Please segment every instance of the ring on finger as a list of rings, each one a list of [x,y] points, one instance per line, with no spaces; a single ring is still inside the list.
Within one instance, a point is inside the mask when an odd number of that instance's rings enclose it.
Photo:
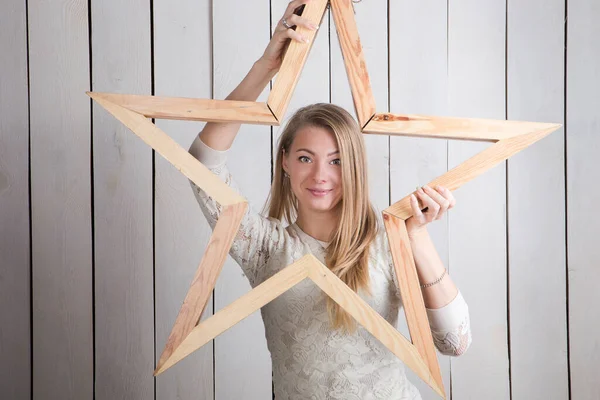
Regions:
[[[285,17],[282,19],[282,23],[285,28],[290,29],[292,28],[292,26],[288,24],[287,20]]]

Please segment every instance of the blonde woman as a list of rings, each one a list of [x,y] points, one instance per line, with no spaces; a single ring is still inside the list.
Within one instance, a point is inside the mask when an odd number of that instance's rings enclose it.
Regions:
[[[289,120],[279,140],[274,177],[264,216],[248,209],[230,252],[242,269],[253,288],[307,253],[312,253],[389,322],[396,325],[401,302],[386,235],[368,196],[367,169],[364,142],[358,125],[348,112],[331,104],[316,104],[299,109]],[[275,399],[335,399],[354,400],[377,399],[421,399],[417,389],[407,380],[403,363],[325,295],[312,281],[305,280],[261,309],[267,341],[272,360]],[[416,192],[429,211],[421,212],[414,194],[412,198],[413,217],[406,221],[435,345],[441,353],[456,356],[463,354],[471,343],[468,306],[446,271],[427,232],[427,224],[442,217],[446,211],[455,205],[455,199],[447,189],[425,187]],[[283,52],[290,40],[305,41],[292,27],[298,25],[318,29],[293,11],[310,0],[295,0],[290,3],[263,55],[227,99],[254,101],[279,69]],[[239,123],[207,123],[190,148],[190,153],[231,186],[237,189],[226,166],[227,153],[239,129]],[[192,182],[195,196],[213,229],[221,208]]]

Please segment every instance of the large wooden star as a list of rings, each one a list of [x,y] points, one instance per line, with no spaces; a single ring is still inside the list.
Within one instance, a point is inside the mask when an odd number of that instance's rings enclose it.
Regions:
[[[247,201],[237,194],[147,118],[170,119],[277,125],[282,121],[311,47],[291,41],[267,103],[129,95],[89,92],[90,96],[219,203],[223,209],[156,368],[156,376],[305,279],[310,279],[409,367],[437,393],[445,399],[443,383],[405,224],[412,215],[409,195],[382,211],[412,343],[402,335],[314,256],[307,255],[284,269],[206,320],[198,323],[211,294],[247,207]],[[355,20],[351,0],[331,0],[331,6],[350,84],[359,124],[364,134],[399,135],[464,140],[490,141],[495,144],[429,183],[431,187],[443,185],[452,191],[559,128],[561,124],[377,113]],[[318,24],[324,15],[329,0],[313,0],[301,10],[302,16]],[[314,42],[315,32],[299,27],[298,31]]]

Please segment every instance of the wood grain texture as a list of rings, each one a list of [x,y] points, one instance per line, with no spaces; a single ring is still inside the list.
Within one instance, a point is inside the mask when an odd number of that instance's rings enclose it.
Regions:
[[[445,392],[432,335],[426,310],[408,234],[404,220],[384,212],[383,218],[394,265],[394,272],[398,279],[400,292],[412,343],[415,347],[426,364],[439,390]]]
[[[142,142],[119,121],[94,104],[93,113],[93,147],[95,270],[95,400],[122,399],[146,399],[155,395],[152,373],[154,361],[153,224],[153,180],[152,149]],[[120,3],[116,0],[91,1],[92,49],[92,89],[150,94],[152,86],[150,10],[145,1],[137,0]]]
[[[434,188],[440,185],[454,191],[473,179],[487,171],[518,152],[526,148],[560,128],[561,124],[546,124],[551,127],[542,130],[498,142],[482,151],[443,175],[435,179],[428,184],[430,187]],[[405,220],[412,216],[412,212],[410,204],[410,194],[400,200],[385,210],[387,212]]]
[[[337,35],[344,59],[347,76],[351,89],[356,113],[360,126],[364,127],[376,111],[376,106],[370,82],[369,75],[354,13],[353,1],[349,0],[331,0],[331,8],[335,23]],[[384,13],[379,17],[383,20]]]
[[[155,360],[159,359],[199,263],[213,231],[201,211],[191,189],[189,180],[169,162],[161,157],[155,157],[155,322]],[[212,2],[208,0],[181,0],[174,5],[170,0],[153,0],[154,33],[154,94],[161,96],[177,96],[189,98],[211,98],[213,81],[212,70]],[[205,346],[156,379],[156,400],[169,400],[176,396],[178,400],[214,399],[214,367],[213,346]],[[154,123],[186,150],[204,125],[200,122],[178,121],[157,119]],[[214,301],[211,297],[202,318],[212,315]],[[181,51],[184,47],[195,51]]]
[[[211,317],[198,324],[175,351],[171,357],[157,373],[162,372],[191,353],[258,310],[303,280],[308,276],[307,268],[309,264],[313,262],[311,256],[305,256],[282,270],[233,302],[220,310]]]
[[[567,61],[567,96],[566,100],[567,158],[567,224],[569,300],[568,309],[570,348],[571,399],[594,400],[600,391],[597,367],[600,363],[600,313],[596,310],[600,300],[598,285],[600,281],[600,247],[597,242],[600,235],[600,214],[594,211],[600,200],[600,191],[595,183],[600,182],[600,170],[598,158],[600,139],[598,134],[600,101],[600,50],[597,39],[600,35],[600,7],[596,0],[570,0],[568,4]]]
[[[281,122],[285,117],[286,111],[299,79],[309,53],[313,45],[315,37],[318,31],[314,31],[304,27],[300,26],[295,31],[309,39],[309,43],[301,43],[297,41],[291,41],[285,55],[280,69],[277,75],[272,89],[267,102],[274,116]],[[318,26],[324,15],[328,0],[314,0],[305,5],[302,16]],[[306,79],[314,79],[314,77],[306,76]]]
[[[52,2],[33,0],[28,2],[30,81],[31,176],[32,272],[32,369],[33,381],[32,393],[34,398],[92,400],[94,393],[93,359],[92,260],[91,183],[91,133],[90,104],[84,93],[90,85],[88,18],[88,2],[81,0],[61,0]]]
[[[4,4],[0,16],[0,24],[2,31],[0,38],[0,48],[2,52],[0,59],[0,130],[0,311],[0,359],[4,360],[0,369],[0,392],[3,397],[11,399],[31,398],[31,367],[30,319],[31,307],[30,266],[29,171],[29,137],[27,35],[26,2],[11,2]]]
[[[224,206],[244,202],[243,198],[223,182],[171,138],[143,116],[133,112],[95,95],[94,93],[87,93],[92,98],[143,140],[150,146],[174,165],[186,176],[202,188],[218,202]]]
[[[433,137],[443,139],[448,139],[489,142],[495,142],[548,128],[553,124],[534,122],[497,120],[489,119],[444,117],[417,115],[407,115],[387,113],[383,114],[377,113],[362,131],[366,133],[421,137]]]
[[[150,118],[178,120],[222,122],[239,122],[248,124],[269,125],[278,125],[277,119],[273,116],[266,103],[243,101],[219,100],[196,98],[148,96],[112,93],[95,93],[95,96],[103,98],[130,110]]]
[[[163,371],[169,359],[187,336],[197,324],[208,302],[229,251],[238,231],[242,219],[247,209],[247,203],[240,203],[224,207],[210,240],[176,320],[163,352],[157,364],[155,375]]]
[[[324,265],[311,255],[314,260],[309,271],[309,278],[315,282],[320,288],[354,318],[361,325],[399,358],[445,400],[443,389],[438,387],[434,378],[416,348],[400,333]]]
[[[512,398],[569,399],[568,377],[565,217],[565,178],[564,133],[561,129],[509,159],[507,168],[509,297],[511,385]],[[540,120],[562,122],[564,113],[564,39],[565,3],[561,1],[519,1],[509,0],[507,26],[507,118],[512,119]]]
[[[397,0],[389,3],[389,59],[390,110],[412,114],[446,116],[447,110],[447,3],[434,0],[416,1],[408,0]],[[390,197],[392,202],[402,198],[419,186],[447,172],[447,140],[442,139],[398,136],[388,136],[390,143],[389,167],[390,171]],[[444,265],[451,268],[448,264],[448,218],[446,217],[427,227],[436,249]],[[407,376],[418,389],[423,400],[439,399],[438,395],[407,369]],[[445,389],[451,390],[450,356],[437,353]],[[398,330],[410,338],[407,322],[401,311],[398,326]],[[366,139],[385,137],[380,135],[365,135]]]

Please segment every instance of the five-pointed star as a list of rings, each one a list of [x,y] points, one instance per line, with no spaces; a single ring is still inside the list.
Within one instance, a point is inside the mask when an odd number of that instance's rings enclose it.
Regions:
[[[292,41],[286,53],[267,103],[128,95],[91,92],[90,96],[219,203],[223,209],[157,366],[155,376],[165,370],[303,280],[310,279],[407,365],[437,393],[445,399],[443,383],[405,224],[412,214],[408,195],[383,211],[384,222],[393,258],[412,343],[401,334],[325,266],[312,255],[307,255],[281,271],[206,320],[198,323],[211,294],[247,207],[246,200],[237,194],[147,118],[171,119],[277,125],[282,121],[311,47]],[[432,187],[442,185],[452,191],[559,128],[561,124],[377,113],[355,20],[351,0],[331,0],[331,6],[351,88],[359,124],[363,133],[487,141],[496,143],[428,184]],[[328,0],[314,0],[302,8],[302,16],[318,24],[324,15]],[[298,31],[313,41],[316,32],[299,27]]]

